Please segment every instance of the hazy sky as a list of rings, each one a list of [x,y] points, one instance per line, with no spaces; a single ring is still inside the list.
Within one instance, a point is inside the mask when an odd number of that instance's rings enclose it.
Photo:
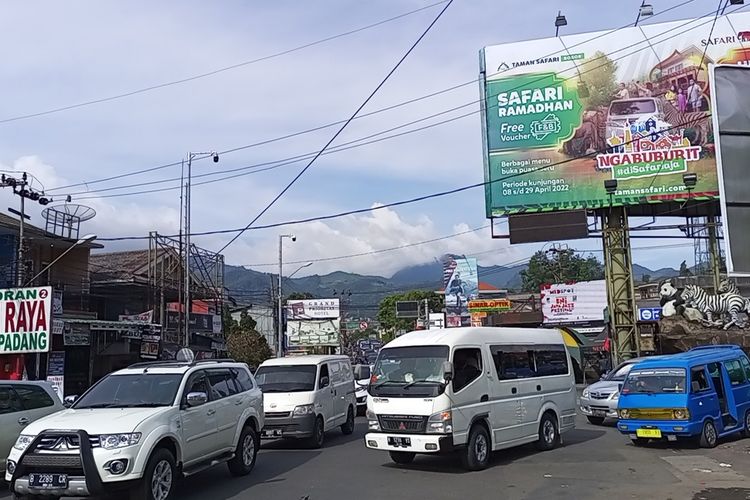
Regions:
[[[443,6],[439,5],[380,26],[295,52],[200,79],[102,103],[38,117],[0,123],[0,168],[31,171],[49,189],[86,181],[87,185],[57,190],[95,208],[99,214],[82,229],[104,237],[148,234],[149,229],[176,234],[179,215],[179,181],[105,192],[101,189],[180,177],[179,165],[104,183],[90,181],[181,160],[188,151],[227,150],[347,118],[389,70]],[[5,48],[0,73],[4,97],[0,120],[123,93],[241,63],[371,24],[432,3],[424,0],[221,1],[58,1],[6,2],[0,42]],[[372,206],[483,181],[481,130],[478,114],[427,130],[322,157],[258,223],[264,224]],[[457,0],[366,109],[365,113],[476,79],[479,49],[487,45],[553,35],[557,10],[567,15],[566,33],[611,29],[635,20],[640,0],[615,1],[591,0]],[[298,237],[285,246],[287,260],[305,260],[372,251],[440,237],[485,225],[482,189],[365,215],[284,228]],[[246,175],[193,188],[193,231],[244,227],[305,164],[299,162],[264,171],[245,170]],[[540,245],[512,246],[501,240],[491,240],[488,229],[381,255],[318,263],[303,271],[320,275],[336,269],[387,276],[407,265],[428,262],[445,251],[479,255],[481,265],[504,264],[521,260]],[[345,143],[479,99],[477,83],[423,101],[355,121],[334,144]],[[223,155],[218,165],[205,160],[194,164],[195,176],[308,154],[326,143],[336,128],[328,129]],[[262,264],[275,262],[279,229],[249,231],[225,252],[227,264]],[[636,262],[652,267],[677,266],[682,259],[693,259],[690,240],[637,240],[633,246],[679,245],[683,247],[634,251]],[[697,0],[647,22],[657,22],[706,15],[715,6],[713,1]],[[206,236],[193,240],[209,250],[219,250],[230,236]],[[112,197],[108,195],[164,187],[176,189],[144,195]],[[600,242],[595,239],[570,243],[580,249],[600,250]],[[479,108],[476,104],[422,123],[429,124]],[[657,13],[684,0],[653,0]],[[6,191],[0,193],[0,208],[18,205]],[[145,247],[145,242],[107,244],[108,249]],[[31,206],[35,224],[41,224],[40,207]]]

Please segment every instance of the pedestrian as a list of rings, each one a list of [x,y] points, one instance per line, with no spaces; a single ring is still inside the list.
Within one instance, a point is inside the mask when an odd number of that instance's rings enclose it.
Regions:
[[[681,87],[678,91],[677,99],[678,105],[678,107],[680,114],[685,114],[687,110],[687,97],[683,89]]]
[[[687,90],[687,94],[689,106],[691,111],[696,112],[701,110],[702,96],[702,91],[700,87],[695,80],[691,77],[690,82]]]
[[[616,100],[617,99],[628,99],[630,98],[630,94],[628,89],[625,83],[620,83],[619,89],[618,90],[615,95]]]
[[[667,91],[664,96],[665,100],[677,108],[678,107],[677,98],[677,93],[674,85],[672,85]]]

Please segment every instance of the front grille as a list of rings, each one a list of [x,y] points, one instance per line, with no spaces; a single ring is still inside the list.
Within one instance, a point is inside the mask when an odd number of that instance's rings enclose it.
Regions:
[[[426,429],[427,417],[423,416],[386,415],[381,415],[379,418],[381,429],[384,431],[399,433],[424,433]]]
[[[23,465],[28,467],[51,468],[69,468],[78,469],[82,468],[80,455],[76,454],[28,454],[23,459]]]
[[[595,393],[594,392],[590,393],[590,399],[601,400],[608,399],[611,395],[613,393]]]
[[[265,417],[268,418],[285,418],[290,416],[291,412],[265,412]]]
[[[629,409],[629,419],[654,420],[674,420],[673,409],[666,409],[650,408],[648,409]]]
[[[590,405],[590,407],[592,410],[596,410],[609,411],[610,409],[610,408],[606,406],[594,405]]]
[[[80,441],[77,435],[64,434],[59,435],[51,434],[45,434],[39,441],[36,447],[37,450],[52,451],[60,451],[77,450],[80,446]],[[89,441],[92,448],[98,448],[100,444],[98,436],[90,436]]]

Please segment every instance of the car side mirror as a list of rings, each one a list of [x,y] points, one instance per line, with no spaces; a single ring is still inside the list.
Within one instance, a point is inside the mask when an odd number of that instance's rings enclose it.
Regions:
[[[76,402],[79,397],[78,395],[72,395],[64,398],[63,403],[64,407],[66,408],[70,408]]]
[[[206,393],[200,392],[192,392],[187,395],[186,402],[187,406],[191,408],[201,406],[207,403],[208,397]]]
[[[354,376],[356,380],[370,379],[371,375],[371,371],[369,365],[358,365],[354,367]]]
[[[442,367],[443,377],[446,383],[449,383],[453,378],[454,373],[453,369],[453,365],[452,363],[448,361],[444,361],[442,365]]]
[[[328,387],[330,383],[329,377],[323,376],[325,377],[321,377],[319,384],[319,388],[322,389]]]

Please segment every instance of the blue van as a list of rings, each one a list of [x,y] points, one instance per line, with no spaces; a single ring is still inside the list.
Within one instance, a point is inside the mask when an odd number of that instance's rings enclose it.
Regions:
[[[679,438],[696,438],[702,447],[714,447],[720,437],[739,432],[745,437],[750,437],[750,362],[739,346],[731,345],[700,346],[684,353],[645,359],[634,366],[624,382],[618,402],[619,421],[617,426],[620,432],[629,436],[637,446],[653,439],[664,439],[675,441]]]

